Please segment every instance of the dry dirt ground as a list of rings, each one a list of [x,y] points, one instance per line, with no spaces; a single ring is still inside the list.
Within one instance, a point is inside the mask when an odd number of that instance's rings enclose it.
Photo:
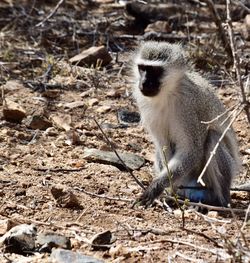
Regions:
[[[249,255],[250,235],[249,221],[240,232],[246,213],[211,213],[206,215],[190,210],[186,210],[183,217],[179,209],[173,208],[173,212],[164,211],[159,205],[146,209],[139,206],[132,208],[132,202],[141,194],[141,189],[130,175],[112,165],[89,162],[84,157],[84,148],[110,149],[102,133],[93,120],[95,118],[118,151],[134,153],[147,159],[145,165],[134,173],[146,186],[152,178],[153,170],[153,147],[148,136],[139,124],[125,126],[120,124],[117,118],[117,112],[122,109],[138,111],[131,95],[131,85],[124,76],[128,75],[127,66],[130,51],[134,48],[139,41],[130,34],[143,35],[143,25],[134,27],[132,17],[127,16],[123,3],[103,0],[85,2],[76,1],[64,1],[55,14],[41,25],[36,27],[56,6],[55,1],[1,1],[0,6],[0,60],[2,95],[0,110],[0,219],[9,219],[18,223],[34,223],[39,232],[50,231],[62,234],[70,238],[73,250],[110,262],[249,262],[245,254]],[[239,102],[240,92],[238,85],[234,85],[235,75],[232,66],[226,65],[228,57],[220,44],[215,25],[207,7],[201,7],[193,0],[184,3],[203,11],[209,18],[200,22],[186,13],[178,19],[182,26],[176,26],[170,34],[180,37],[194,36],[192,40],[184,41],[201,70],[225,80],[217,89],[218,94],[227,107]],[[90,68],[69,65],[68,59],[93,45],[106,45],[113,59],[106,67]],[[249,124],[243,111],[234,124],[243,164],[242,171],[236,182],[243,183],[249,181],[250,139]],[[21,123],[6,121],[3,115],[3,102],[6,98],[16,102],[26,110],[26,116]],[[1,249],[0,262],[50,262],[49,254],[40,254],[22,255],[6,253]],[[55,201],[51,191],[52,187],[63,188],[67,193],[72,192],[77,198],[82,207],[67,208]],[[104,249],[92,248],[88,242],[94,235],[110,229],[114,240],[110,248]],[[249,195],[244,192],[233,192],[231,205],[235,208],[247,209],[249,202]],[[41,116],[51,121],[52,126],[46,130],[30,128],[29,122],[33,115]],[[249,54],[250,42],[245,40],[241,32],[245,14],[234,23],[238,38],[245,41],[241,56]],[[249,64],[245,64],[242,73],[243,77],[249,73]],[[78,107],[69,107],[69,102],[84,102]],[[96,195],[86,194],[82,189]],[[222,8],[221,15],[225,14]]]

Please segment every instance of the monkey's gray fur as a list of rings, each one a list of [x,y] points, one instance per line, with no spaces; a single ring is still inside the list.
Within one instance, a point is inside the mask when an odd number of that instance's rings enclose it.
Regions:
[[[140,198],[141,202],[146,205],[151,204],[153,200],[161,195],[165,188],[169,186],[169,176],[164,161],[163,148],[166,148],[166,156],[169,168],[173,176],[172,180],[176,193],[183,198],[188,198],[192,201],[215,205],[226,206],[230,203],[230,188],[232,179],[239,169],[239,161],[237,144],[233,130],[229,130],[221,142],[217,151],[203,177],[205,188],[198,189],[201,185],[197,184],[197,179],[205,165],[213,149],[229,121],[222,122],[227,118],[227,114],[208,125],[201,122],[211,121],[226,110],[220,101],[215,95],[212,86],[200,74],[195,72],[188,62],[185,52],[180,45],[163,42],[149,41],[141,44],[134,55],[133,72],[135,84],[133,90],[133,94],[139,108],[143,125],[152,137],[156,150],[155,170],[158,175],[152,182]]]

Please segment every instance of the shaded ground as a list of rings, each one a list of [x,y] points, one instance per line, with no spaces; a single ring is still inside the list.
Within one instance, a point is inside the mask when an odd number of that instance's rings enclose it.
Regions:
[[[131,208],[132,202],[142,191],[128,173],[110,165],[88,162],[83,156],[84,148],[95,148],[105,150],[110,150],[101,132],[96,125],[92,118],[96,119],[117,149],[143,156],[146,160],[145,166],[133,173],[146,185],[152,178],[153,148],[147,135],[140,125],[121,126],[117,119],[117,112],[121,109],[136,111],[136,107],[131,96],[131,85],[124,76],[128,75],[127,66],[130,50],[134,48],[138,42],[132,35],[142,36],[145,25],[133,24],[134,20],[126,15],[124,6],[116,2],[103,0],[97,2],[67,1],[58,9],[57,13],[40,27],[36,27],[55,6],[54,1],[30,1],[19,1],[11,6],[7,1],[0,4],[1,21],[0,49],[1,84],[3,85],[9,80],[19,81],[20,85],[12,84],[13,90],[5,86],[3,97],[16,102],[26,110],[28,116],[19,124],[6,121],[3,116],[1,103],[0,142],[0,178],[1,188],[0,219],[10,218],[15,221],[25,223],[35,223],[40,231],[54,231],[70,237],[73,249],[109,262],[183,262],[189,261],[206,262],[230,262],[230,257],[239,262],[246,247],[239,230],[244,220],[244,213],[238,214],[233,218],[231,214],[215,215],[215,219],[210,219],[194,211],[186,211],[185,216],[185,229],[182,228],[183,219],[179,209],[170,214],[158,206],[146,209],[141,207]],[[218,85],[217,91],[226,106],[231,106],[239,100],[239,88],[233,84],[235,75],[231,66],[227,65],[229,59],[216,33],[216,27],[206,8],[185,2],[187,11],[191,6],[200,12],[200,18],[188,13],[180,13],[179,17],[169,22],[171,36],[191,38],[187,46],[199,70],[205,70]],[[106,68],[85,68],[70,65],[67,60],[90,46],[105,44],[114,59]],[[243,112],[234,124],[239,142],[243,166],[242,172],[237,179],[237,184],[249,181],[250,139],[249,125]],[[74,192],[83,209],[72,209],[60,207],[51,194],[52,185]],[[110,250],[93,250],[85,240],[104,230],[111,230],[116,239]],[[66,123],[71,127],[71,131],[66,131],[52,120],[52,127],[47,131],[29,128],[29,119],[35,115],[42,116],[50,120],[57,115],[60,119],[67,117]],[[244,40],[241,57],[249,56],[250,42],[245,39],[241,29],[244,24],[244,11],[234,24],[238,38]],[[249,196],[245,193],[232,193],[233,207],[246,209],[249,203]],[[128,202],[95,197],[80,191],[83,189],[94,194],[127,199]],[[37,254],[30,262],[48,262],[49,254]],[[19,255],[4,254],[8,258],[1,257],[1,262],[8,262],[7,258],[21,260],[30,260]],[[83,100],[84,106],[70,109],[66,103]],[[249,243],[250,238],[249,223],[243,230],[245,240]],[[244,60],[242,75],[247,76],[250,65]],[[78,138],[72,140],[72,134]]]

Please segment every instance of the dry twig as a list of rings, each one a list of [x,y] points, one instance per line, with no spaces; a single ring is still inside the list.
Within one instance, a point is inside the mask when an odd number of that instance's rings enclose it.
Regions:
[[[187,206],[195,207],[194,206],[210,210],[214,211],[229,212],[230,212],[231,214],[232,210],[236,213],[245,213],[246,211],[245,209],[241,209],[231,208],[215,206],[205,204],[201,203],[189,202],[179,199],[175,199],[177,198],[171,196],[167,196],[167,199],[171,200],[175,202],[177,201],[178,203],[183,204]]]
[[[236,5],[238,5],[242,7],[246,12],[250,13],[250,8],[248,8],[245,4],[240,1],[242,0],[237,1],[239,0],[233,0],[233,3]]]
[[[94,121],[100,130],[104,137],[107,143],[111,148],[112,150],[115,154],[126,170],[136,182],[144,191],[145,189],[144,185],[139,181],[139,180],[127,166],[119,155],[114,146],[105,133],[102,128],[99,124],[95,118],[93,118]]]
[[[113,197],[109,197],[104,195],[100,195],[87,191],[82,188],[78,187],[74,187],[74,190],[77,190],[86,194],[90,196],[99,198],[104,199],[115,201],[131,202],[130,203],[134,201],[131,199],[116,197],[118,198]]]
[[[226,1],[227,19],[227,25],[228,33],[230,41],[230,45],[231,47],[234,65],[235,71],[236,69],[236,74],[238,82],[238,84],[240,87],[242,99],[242,105],[244,105],[244,110],[245,110],[248,121],[250,124],[250,113],[249,111],[250,107],[250,103],[247,99],[243,83],[241,75],[240,61],[239,58],[236,48],[234,37],[234,33],[233,30],[231,17],[230,12],[230,0],[228,0]]]
[[[218,141],[210,155],[210,156],[197,180],[197,182],[201,184],[203,186],[205,186],[205,184],[202,178],[204,175],[212,159],[215,155],[218,148],[225,135],[230,128],[233,123],[244,108],[244,106],[243,106],[237,111],[236,111],[233,117],[225,129]]]
[[[231,59],[232,57],[232,51],[228,42],[228,39],[225,33],[220,16],[214,4],[213,0],[204,0],[204,3],[205,1],[207,5],[214,18],[214,21],[218,28],[220,37],[221,37],[221,40],[226,51],[230,57]]]
[[[59,1],[55,7],[49,15],[42,21],[38,23],[35,27],[40,27],[42,25],[54,15],[60,6],[61,5],[63,4],[64,0],[59,0]]]

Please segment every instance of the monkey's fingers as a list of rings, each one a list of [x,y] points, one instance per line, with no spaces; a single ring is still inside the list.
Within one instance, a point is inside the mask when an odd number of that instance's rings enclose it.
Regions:
[[[150,185],[138,199],[138,203],[141,205],[146,207],[147,208],[152,205],[157,197],[159,196],[158,192],[155,191],[155,188],[152,188],[151,185]]]
[[[155,199],[156,198],[151,198],[153,197],[149,195],[145,192],[139,197],[138,202],[140,205],[145,206],[145,208],[147,208],[152,205]]]

